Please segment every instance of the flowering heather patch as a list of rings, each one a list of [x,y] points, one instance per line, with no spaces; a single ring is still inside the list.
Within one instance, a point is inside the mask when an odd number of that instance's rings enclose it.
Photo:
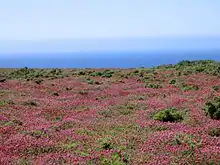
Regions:
[[[216,67],[205,69],[206,65],[211,67],[218,65],[202,62],[196,67],[189,62],[184,62],[174,66],[163,66],[152,69],[101,69],[91,70],[93,69],[73,70],[69,69],[35,70],[24,69],[7,73],[6,81],[0,81],[0,164],[6,165],[43,164],[110,164],[114,165],[139,164],[161,165],[170,164],[203,164],[216,165],[220,164],[220,120],[218,120],[219,102],[214,102],[220,95],[220,81]],[[151,84],[160,84],[155,86]]]

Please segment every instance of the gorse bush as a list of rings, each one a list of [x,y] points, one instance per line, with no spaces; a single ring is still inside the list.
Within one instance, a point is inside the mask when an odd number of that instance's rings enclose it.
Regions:
[[[183,120],[183,115],[174,108],[169,108],[164,110],[163,110],[156,113],[153,117],[154,120],[157,120],[165,122],[178,122]]]
[[[174,79],[173,79],[168,83],[171,84],[176,84],[176,80]]]
[[[178,76],[185,75],[193,74],[202,73],[208,74],[216,76],[220,76],[220,62],[218,62],[210,60],[196,60],[194,61],[184,60],[174,65],[167,65],[156,67],[159,69],[165,69],[163,70],[169,69],[173,69],[182,72],[178,72]]]
[[[206,101],[205,107],[203,109],[205,110],[206,114],[207,115],[211,117],[213,119],[220,120],[220,97],[217,97],[212,100],[207,102]]]
[[[185,93],[185,91],[194,90],[199,90],[199,86],[197,85],[193,85],[185,84],[183,83],[181,88]]]
[[[7,75],[7,78],[12,79],[26,79],[27,81],[34,80],[35,80],[36,83],[39,84],[44,80],[38,78],[59,78],[63,77],[63,71],[60,69],[47,69],[49,70],[41,69],[30,69],[26,67],[24,68],[18,69],[14,71],[13,71]]]
[[[151,84],[146,83],[145,86],[145,88],[151,88],[158,89],[163,87],[163,85],[161,84],[155,84],[149,83]]]
[[[107,70],[105,70],[102,72],[94,72],[89,75],[95,77],[97,76],[99,76],[103,77],[108,78],[112,77],[115,72],[111,70],[105,69]]]

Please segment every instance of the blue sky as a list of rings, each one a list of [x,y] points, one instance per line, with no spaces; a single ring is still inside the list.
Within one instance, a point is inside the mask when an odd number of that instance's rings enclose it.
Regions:
[[[53,40],[76,40],[91,39],[89,40],[116,38],[157,37],[183,37],[200,36],[204,37],[215,36],[220,36],[220,0],[2,0],[0,3],[0,52],[6,52],[12,49],[14,44],[16,45],[20,40],[37,41],[49,43]],[[24,47],[14,46],[19,47],[18,51],[25,49],[25,44],[20,44]],[[32,45],[29,45],[31,50]],[[46,50],[48,48],[41,48]]]

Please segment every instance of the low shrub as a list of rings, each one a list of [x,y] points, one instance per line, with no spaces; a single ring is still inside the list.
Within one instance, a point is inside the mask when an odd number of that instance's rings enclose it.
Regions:
[[[145,88],[151,88],[158,89],[163,87],[163,85],[161,84],[145,84]]]
[[[211,117],[213,119],[220,120],[220,97],[215,97],[213,100],[206,102],[205,107],[203,109],[205,110],[206,114],[207,115]]]
[[[183,117],[182,113],[178,112],[175,108],[169,108],[164,110],[163,110],[156,113],[153,117],[154,120],[158,120],[164,122],[178,122],[183,120]]]
[[[181,88],[184,92],[192,90],[199,90],[199,86],[197,85],[196,85],[182,84],[182,87]]]
[[[174,79],[172,79],[169,84],[176,84],[176,80]]]
[[[102,149],[109,150],[113,148],[112,145],[112,141],[111,143],[112,139],[110,138],[103,138],[99,139],[100,144],[102,148]]]
[[[211,136],[216,137],[220,137],[220,127],[218,128],[213,128],[210,130],[209,130],[208,134]]]

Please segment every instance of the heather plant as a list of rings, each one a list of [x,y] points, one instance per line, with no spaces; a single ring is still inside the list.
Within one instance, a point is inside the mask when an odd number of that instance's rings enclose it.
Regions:
[[[153,119],[156,120],[162,121],[165,122],[178,122],[183,120],[183,115],[174,108],[170,108],[157,112],[158,113],[154,114]]]
[[[209,101],[207,101],[204,108],[203,109],[205,110],[206,114],[207,115],[211,117],[213,119],[220,120],[220,97],[215,97],[213,100]]]

